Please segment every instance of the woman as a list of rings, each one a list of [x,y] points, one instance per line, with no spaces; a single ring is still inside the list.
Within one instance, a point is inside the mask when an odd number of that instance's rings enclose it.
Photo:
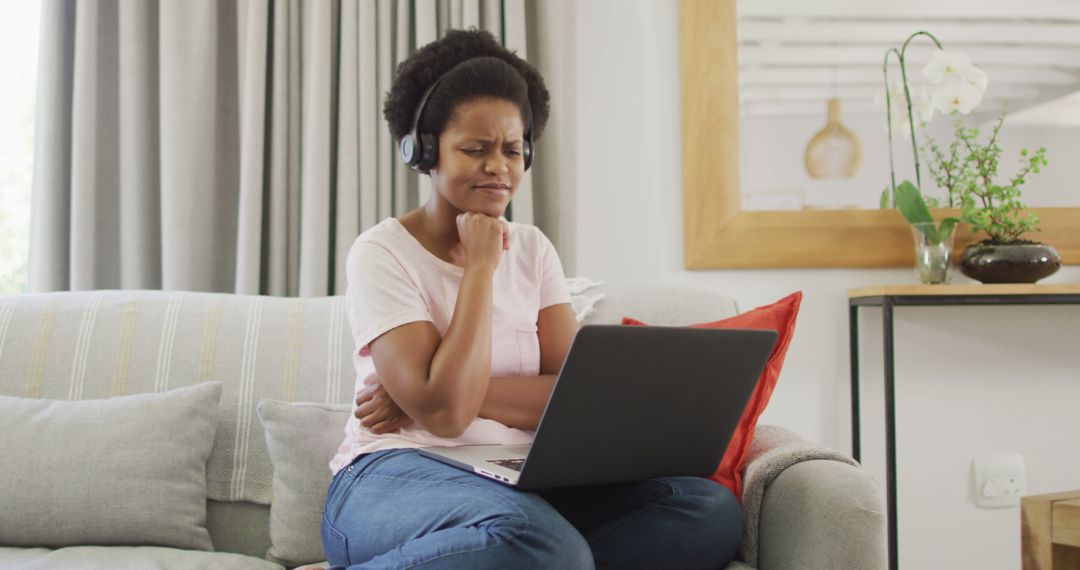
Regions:
[[[482,31],[454,31],[418,51],[400,66],[383,112],[409,166],[430,175],[433,193],[425,205],[396,219],[388,219],[360,235],[348,254],[348,314],[356,344],[357,406],[346,427],[346,438],[330,466],[335,474],[329,489],[321,528],[329,563],[354,568],[723,568],[734,556],[741,534],[739,503],[726,488],[704,478],[674,477],[628,484],[555,489],[537,493],[519,491],[418,455],[415,447],[469,444],[521,444],[530,442],[577,327],[559,260],[551,243],[537,228],[501,219],[532,157],[532,138],[540,136],[548,116],[548,93],[538,72]]]

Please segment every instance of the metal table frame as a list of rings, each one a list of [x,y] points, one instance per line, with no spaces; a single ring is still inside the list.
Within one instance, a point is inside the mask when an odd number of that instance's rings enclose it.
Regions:
[[[856,461],[861,461],[858,318],[858,308],[881,306],[882,312],[882,331],[883,335],[886,468],[888,562],[890,570],[898,570],[896,443],[895,380],[893,320],[895,306],[924,306],[1017,305],[1041,305],[1080,304],[1080,293],[1019,293],[1015,294],[956,294],[922,295],[887,294],[855,297],[849,298],[849,316],[852,434],[852,453]]]

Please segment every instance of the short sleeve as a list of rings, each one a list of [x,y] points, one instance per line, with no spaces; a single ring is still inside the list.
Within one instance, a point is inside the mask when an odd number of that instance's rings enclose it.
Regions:
[[[433,321],[432,315],[419,289],[394,254],[383,246],[359,241],[350,252],[347,261],[347,286],[346,300],[351,329],[360,356],[369,356],[369,344],[384,333],[410,322]]]
[[[540,301],[539,308],[543,309],[553,305],[571,302],[570,295],[566,285],[564,271],[558,254],[550,240],[537,228],[537,233],[539,237],[540,261]]]

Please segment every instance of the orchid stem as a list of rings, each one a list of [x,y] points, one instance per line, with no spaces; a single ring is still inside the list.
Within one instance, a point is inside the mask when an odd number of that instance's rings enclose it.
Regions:
[[[892,116],[891,98],[888,79],[888,65],[889,55],[895,53],[899,59],[901,53],[895,48],[890,48],[885,55],[883,65],[883,71],[885,86],[885,95],[887,118],[890,175],[892,198],[894,208],[896,203],[896,185],[894,159],[892,124]]]
[[[893,200],[895,205],[895,190],[896,186],[893,157],[891,109],[891,99],[888,81],[888,67],[889,55],[895,53],[899,64],[904,92],[908,120],[910,129],[917,187],[922,193],[921,180],[921,171],[912,107],[911,96],[906,74],[905,55],[906,49],[911,41],[919,35],[929,37],[939,49],[943,47],[935,36],[926,31],[917,31],[909,36],[903,43],[899,51],[895,48],[891,48],[886,52],[883,64],[883,73],[885,80],[886,103],[888,127],[890,163],[890,172],[893,194]]]

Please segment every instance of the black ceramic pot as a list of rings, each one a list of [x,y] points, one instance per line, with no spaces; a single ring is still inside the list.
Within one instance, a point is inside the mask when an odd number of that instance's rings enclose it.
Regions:
[[[1003,245],[983,244],[972,244],[965,249],[959,266],[962,274],[984,283],[1033,283],[1054,273],[1060,268],[1061,260],[1060,255],[1051,245],[1029,242],[1025,243]]]

